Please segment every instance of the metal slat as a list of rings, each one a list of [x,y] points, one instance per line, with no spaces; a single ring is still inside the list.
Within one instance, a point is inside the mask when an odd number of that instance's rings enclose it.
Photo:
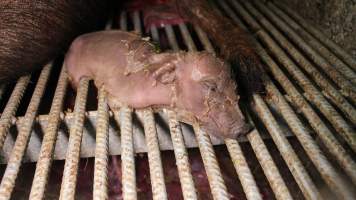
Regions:
[[[12,125],[12,121],[19,105],[24,93],[27,86],[30,80],[30,75],[26,76],[24,76],[18,79],[17,83],[8,101],[2,114],[1,113],[0,124],[0,149],[2,149],[4,144],[4,142],[9,131],[10,126]]]
[[[316,114],[305,100],[301,96],[297,90],[278,67],[276,63],[272,59],[265,51],[259,43],[255,43],[255,45],[257,52],[265,63],[268,65],[275,78],[280,82],[282,86],[290,95],[294,100],[296,104],[302,111],[305,115],[311,125],[331,152],[337,159],[346,172],[351,178],[354,182],[356,174],[356,167],[355,163],[352,159],[346,152],[330,131]],[[266,86],[272,96],[279,96],[279,98],[275,101],[277,105],[280,103],[287,105],[281,94],[280,94],[275,86],[271,82]],[[222,3],[224,8],[229,15],[238,23],[238,25],[246,29],[242,23],[232,11],[233,10],[229,10],[225,3]],[[314,139],[308,138],[310,139],[303,139],[304,147],[312,146],[316,147],[313,141],[310,145],[309,143]],[[294,121],[298,118],[293,114],[295,116],[286,115],[285,119]],[[316,160],[320,159],[318,153],[312,153],[311,151],[310,156],[315,158],[311,160]],[[323,174],[324,172],[325,176],[323,177],[330,177],[329,175],[325,174],[325,170],[321,168],[318,169]],[[339,188],[344,183],[340,182],[334,187]],[[340,177],[333,179],[328,181],[340,180]],[[299,132],[299,130],[294,130],[295,134]],[[314,163],[319,166],[322,164]],[[304,134],[298,134],[301,135],[306,135]]]
[[[310,45],[316,50],[326,59],[341,73],[346,77],[353,83],[355,84],[356,82],[356,73],[351,69],[330,50],[305,30],[291,18],[282,10],[278,8],[272,3],[267,3],[268,8],[277,15],[283,20],[292,28],[294,29],[294,31],[301,35],[308,43]]]
[[[170,110],[166,110],[169,120],[169,126],[173,143],[175,156],[181,185],[184,199],[198,199],[196,190],[195,188],[190,166],[188,157],[188,153],[185,146],[183,136],[181,131],[181,127],[177,119],[176,113],[175,112]]]
[[[199,39],[202,43],[204,47],[204,49],[210,53],[214,54],[215,55],[216,53],[209,39],[206,34],[200,27],[196,26],[194,26],[194,29],[197,34]]]
[[[160,40],[159,41],[159,36],[158,29],[156,27],[152,26],[151,28],[150,26],[150,30],[152,38],[153,41],[159,44]]]
[[[344,94],[352,99],[356,100],[355,84],[354,86],[348,81],[344,75],[343,75],[322,56],[317,52],[308,44],[306,42],[301,36],[286,24],[283,20],[279,18],[270,10],[262,3],[257,1],[253,1],[255,5],[259,10],[261,12],[267,16],[269,20],[275,24],[275,26],[279,28],[282,32],[286,34],[288,38],[296,44],[308,57],[322,69],[324,73],[328,75],[334,82],[337,85],[341,88]],[[354,73],[353,75],[354,77],[350,80],[356,81],[356,77]]]
[[[289,200],[293,199],[280,173],[268,150],[261,137],[259,131],[258,133],[257,129],[247,135],[248,138],[252,148],[261,166],[274,193],[275,197],[279,200]]]
[[[52,65],[48,63],[42,70],[34,91],[30,102],[26,112],[25,117],[20,121],[21,125],[13,148],[2,179],[0,186],[0,199],[4,200],[6,199],[10,199],[12,191],[15,186],[15,182],[19,172],[21,164],[28,142],[31,131],[43,93],[44,93],[49,76],[51,71]]]
[[[260,44],[256,42],[257,52],[272,74],[287,94],[283,96],[272,82],[268,82],[267,89],[271,98],[265,99],[258,95],[254,96],[258,116],[267,128],[303,193],[308,199],[321,198],[317,190],[286,138],[284,131],[290,131],[279,124],[264,101],[268,101],[285,120],[302,145],[304,149],[323,179],[336,194],[345,199],[353,199],[352,192],[325,157],[311,136],[311,132],[302,122],[294,110],[304,116],[333,156],[352,181],[356,184],[356,167],[355,162],[318,115],[314,109],[319,109],[355,151],[352,126],[326,101],[327,97],[347,114],[354,123],[354,110],[346,110],[353,107],[341,95],[350,97],[351,101],[355,101],[352,86],[343,76],[349,78],[353,75],[327,68],[323,68],[324,64],[333,65],[339,70],[345,69],[353,71],[315,39],[306,43],[304,39],[313,37],[303,30],[302,39],[296,32],[297,23],[284,24],[291,18],[278,19],[285,14],[269,2],[268,6],[274,13],[269,12],[263,4],[256,3],[259,10],[266,15],[266,19],[249,3],[243,3],[259,22],[268,23],[270,19],[289,39],[302,42],[300,48],[328,74],[344,90],[338,91],[325,77],[317,77],[317,83],[325,90],[320,92],[298,67],[288,57],[240,4],[229,0],[234,7],[238,6],[245,11],[239,12],[257,34],[256,34],[294,78],[305,92],[298,90]],[[153,199],[167,199],[168,194],[166,190],[160,152],[162,146],[167,147],[169,136],[158,130],[152,110],[144,109],[137,112],[144,126],[145,137],[132,122],[132,109],[125,107],[113,112],[121,131],[121,137],[116,135],[117,130],[109,130],[109,113],[104,90],[100,88],[98,108],[90,118],[97,127],[96,142],[87,144],[96,144],[95,155],[94,187],[93,194],[94,199],[107,199],[107,163],[109,143],[108,137],[115,135],[115,145],[110,147],[116,154],[121,152],[123,195],[123,199],[137,199],[135,165],[134,153],[137,146],[148,153]],[[44,116],[47,125],[31,190],[30,199],[43,199],[56,141],[62,106],[67,84],[66,76],[62,69],[49,116]],[[79,88],[75,108],[82,107],[62,119],[72,119],[66,162],[61,189],[60,198],[74,199],[77,173],[84,125],[86,97],[78,98],[88,91],[88,79],[85,87]],[[164,110],[172,139],[170,146],[174,151],[184,199],[198,199],[190,169],[187,147],[192,147],[191,140],[185,143],[184,139],[193,139],[183,133],[175,112],[171,110]],[[277,199],[293,199],[263,140],[264,136],[256,129],[246,136]],[[197,141],[203,160],[211,190],[214,199],[228,199],[229,195],[220,170],[213,147],[213,139],[198,127],[194,127]],[[244,191],[248,200],[262,198],[246,159],[237,140],[226,139],[225,143]],[[0,135],[3,139],[0,143],[2,147],[9,128],[13,122],[15,113],[29,80],[29,75],[27,81],[18,82],[12,95],[0,119]],[[133,17],[135,31],[142,33],[140,14],[137,10],[128,16],[125,12],[121,13],[120,28],[127,31],[127,16]],[[197,50],[186,24],[179,24],[178,26],[186,45],[191,52]],[[215,52],[206,34],[198,27],[193,27],[204,48],[211,53]],[[171,25],[166,25],[164,29],[172,49],[179,51],[177,39]],[[21,159],[9,157],[8,169],[12,163],[17,163],[14,176],[7,176],[5,171],[3,182],[8,178],[15,180],[24,154],[20,153]],[[216,1],[237,24],[241,23],[229,6],[223,1]],[[26,116],[17,121],[20,131],[13,152],[16,152],[16,145],[24,133],[24,122],[30,117]],[[153,40],[159,42],[158,28],[150,27]],[[308,65],[304,56],[297,58],[300,65]],[[29,141],[32,131],[33,118],[25,140]],[[4,196],[0,196],[0,199],[10,199],[11,191]],[[266,30],[270,31],[275,27],[270,23]],[[94,151],[85,152],[85,155],[94,155]],[[26,151],[25,145],[17,152]],[[316,108],[312,107],[309,102],[315,103]],[[312,71],[308,73],[321,73],[318,71]],[[335,95],[330,97],[330,91]],[[36,111],[30,118],[36,116]],[[294,111],[288,104],[292,104]],[[280,42],[280,38],[275,39]]]
[[[144,109],[137,112],[142,118],[145,134],[146,142],[148,153],[147,151],[149,163],[150,175],[152,186],[153,199],[156,200],[168,199],[165,184],[161,158],[160,153],[158,140],[157,135],[156,124],[154,118],[152,109]],[[140,16],[139,18],[139,12],[135,11],[133,15],[133,19],[135,31],[142,35]]]
[[[256,105],[255,107],[259,117],[261,119],[271,135],[280,152],[292,174],[299,186],[304,195],[308,199],[322,199],[315,185],[301,162],[292,147],[289,143],[287,139],[286,139],[277,122],[269,110],[266,104],[262,98],[258,95],[254,95],[254,101]]]
[[[351,178],[355,183],[356,179],[356,164],[350,156],[327,127],[325,124],[315,112],[312,108],[298,91],[293,85],[289,79],[285,76],[281,70],[277,65],[267,53],[260,45],[256,45],[260,56],[267,65],[271,71],[278,82],[283,83],[283,87],[286,91],[291,99],[302,112],[312,127],[316,132],[322,141],[328,148],[332,155],[336,158],[340,165],[346,172]]]
[[[199,127],[195,127],[194,129],[198,143],[201,156],[203,160],[204,166],[208,179],[210,188],[214,199],[217,200],[225,200],[229,199],[226,186],[222,177],[221,171],[219,166],[217,160],[211,141],[208,134],[200,129]]]
[[[312,85],[312,84],[302,72],[288,57],[278,46],[268,34],[260,27],[252,16],[236,1],[231,1],[233,6],[246,21],[250,25],[252,30],[256,32],[256,36],[257,36],[268,46],[269,50],[275,54],[278,60],[293,76],[309,96],[309,100],[313,102],[324,115],[332,124],[335,128],[345,139],[356,152],[356,141],[355,134],[351,127],[347,123],[327,101],[323,96],[320,91]]]
[[[140,17],[140,12],[138,11],[134,11],[132,14],[132,16],[134,24],[134,31],[135,31],[140,34],[142,34],[142,31]]]
[[[320,87],[327,93],[326,98],[331,97],[332,100],[336,102],[338,107],[348,116],[353,123],[356,123],[356,111],[350,103],[341,95],[339,91],[334,88],[312,64],[305,58],[303,56],[282,34],[269,22],[265,19],[259,11],[250,3],[242,2],[246,7],[256,18],[262,25],[273,37],[277,38],[277,43],[293,57],[299,65],[299,66],[303,68]],[[354,141],[356,138],[353,138]]]
[[[108,185],[107,187],[108,179],[108,175],[107,171],[108,165],[108,145],[109,137],[108,133],[109,123],[109,116],[106,93],[103,86],[99,89],[98,100],[98,118],[96,130],[96,139],[95,154],[94,173],[93,200],[104,200],[108,199]]]
[[[249,168],[240,146],[237,140],[229,139],[225,139],[225,143],[231,157],[238,176],[239,178],[247,198],[248,199],[252,199],[257,200],[262,198],[250,169]],[[205,49],[207,51],[210,53],[215,54],[215,51],[212,46],[205,32],[203,32],[201,28],[196,26],[195,25],[194,29],[197,33],[197,34]]]
[[[191,36],[190,35],[190,34],[186,26],[186,24],[179,24],[179,28],[182,34],[183,38],[183,40],[187,46],[189,51],[197,51],[197,49]]]
[[[178,44],[176,38],[175,34],[171,25],[165,25],[165,27],[164,27],[168,40],[169,44],[172,50],[173,49],[175,51],[179,51],[180,49]]]
[[[262,120],[269,131],[274,141],[286,162],[303,193],[307,199],[319,199],[321,198],[314,184],[305,169],[287,140],[280,130],[275,120],[271,118],[272,116],[270,112],[266,106],[263,100],[259,95],[255,94],[254,97],[254,101],[256,104],[259,116]],[[220,2],[227,12],[228,12],[226,4]],[[233,12],[230,9],[229,13]]]
[[[146,143],[148,151],[147,153],[149,162],[150,175],[151,183],[152,187],[153,199],[156,200],[168,199],[165,184],[161,158],[160,153],[157,136],[156,126],[152,110],[148,109],[138,111],[138,113],[142,119],[143,124],[145,132]]]
[[[121,108],[119,117],[117,112],[113,113],[115,114],[116,121],[119,121],[121,126],[121,149],[122,171],[122,177],[123,195],[123,199],[137,199],[136,182],[135,162],[134,153],[134,146],[132,118],[132,114],[133,110],[125,106],[125,107]],[[120,30],[127,30],[127,21],[126,14],[123,12],[120,17]],[[158,31],[156,36],[154,37],[158,37]]]
[[[45,130],[40,153],[39,152],[38,160],[36,165],[36,169],[32,185],[29,200],[39,200],[44,199],[44,194],[48,179],[54,151],[57,138],[58,128],[60,121],[60,115],[63,105],[63,103],[68,83],[67,79],[67,75],[65,71],[65,67],[62,67],[61,73],[59,77],[51,108],[48,121],[48,124]]]
[[[70,133],[67,150],[65,162],[61,187],[59,200],[70,200],[75,199],[75,194],[77,178],[79,160],[80,156],[80,150],[82,138],[84,120],[85,118],[85,110],[88,92],[89,80],[86,76],[80,79],[80,80],[77,92],[74,109],[74,122],[70,128]]]
[[[287,122],[289,126],[295,134],[298,139],[313,163],[318,170],[322,177],[329,186],[336,194],[344,199],[353,199],[353,195],[351,191],[346,187],[345,188],[346,183],[335,170],[331,165],[322,152],[314,140],[311,136],[311,134],[298,118],[297,116],[281,94],[279,92],[276,87],[270,82],[272,84],[267,84],[267,90],[271,96],[273,101],[277,106],[279,111]]]
[[[123,106],[120,110],[120,116],[117,116],[117,112],[114,112],[116,120],[120,121],[121,135],[121,149],[122,171],[122,183],[123,199],[133,199],[131,200],[137,199],[136,183],[135,162],[133,140],[132,109]]]
[[[123,11],[122,13],[121,11],[120,18],[120,28],[121,30],[125,30],[126,32],[127,28],[127,13]]]
[[[227,148],[232,160],[237,173],[240,180],[243,188],[246,195],[247,199],[262,200],[262,197],[259,191],[250,169],[247,163],[245,156],[244,156],[241,148],[237,140],[230,139],[226,139],[225,141]]]
[[[109,139],[109,108],[107,104],[107,97],[106,92],[104,86],[98,88],[98,103],[97,118],[98,118],[96,126],[96,133],[95,156],[94,168],[93,193],[93,200],[104,200],[108,199],[108,168],[108,161]],[[105,30],[110,30],[112,27],[112,22],[110,19],[105,26]]]
[[[181,127],[177,119],[177,115],[174,111],[170,110],[166,110],[166,114],[168,115],[169,126],[172,139],[173,147],[175,155],[178,172],[180,179],[183,195],[184,199],[198,199],[191,171],[188,157],[188,153],[185,146],[184,139],[182,134]],[[179,47],[176,38],[175,34],[171,25],[165,25],[165,31],[167,35],[170,46],[174,51],[179,51]]]
[[[356,60],[350,55],[341,47],[333,41],[326,36],[319,30],[312,25],[307,23],[302,17],[298,15],[289,8],[281,3],[277,2],[274,2],[275,4],[286,12],[306,30],[310,33],[322,43],[330,49],[350,67],[354,70],[356,70]]]
[[[223,179],[219,165],[218,165],[216,157],[209,135],[198,127],[196,125],[194,128],[199,148],[202,156],[205,169],[208,177],[209,183],[214,200],[215,199],[221,200],[228,199],[227,189]],[[181,32],[183,36],[184,41],[190,51],[196,51],[195,45],[185,24],[180,24],[179,27]]]

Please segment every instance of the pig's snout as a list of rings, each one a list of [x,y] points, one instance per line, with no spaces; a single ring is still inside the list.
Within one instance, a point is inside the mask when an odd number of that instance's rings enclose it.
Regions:
[[[236,110],[234,109],[218,109],[218,117],[215,121],[216,122],[219,129],[222,133],[224,137],[232,138],[236,138],[247,133],[252,129],[252,125],[246,123],[244,117],[241,112],[236,112]]]
[[[235,139],[240,136],[249,133],[253,129],[252,125],[246,122],[244,117],[240,111],[235,109],[237,107],[224,105],[225,106],[217,105],[212,107],[211,108],[208,117],[204,119],[203,127],[207,132],[215,135],[222,138],[231,138]]]
[[[218,122],[217,119],[211,118],[208,119],[203,121],[201,128],[207,132],[207,133],[212,134],[220,138],[228,138],[235,139],[248,133],[253,129],[253,126],[249,124],[244,121],[234,122],[236,123],[229,125],[223,123],[225,122]]]
[[[231,131],[228,136],[230,138],[236,139],[236,138],[240,136],[245,135],[251,131],[252,131],[254,127],[250,124],[249,123],[245,123],[241,126],[239,126],[235,128],[231,129]]]

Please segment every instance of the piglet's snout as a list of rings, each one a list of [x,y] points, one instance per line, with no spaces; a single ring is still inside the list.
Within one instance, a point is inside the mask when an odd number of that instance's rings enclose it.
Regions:
[[[237,137],[245,135],[252,131],[254,127],[251,124],[247,123],[242,124],[244,125],[234,128],[232,128],[230,133],[229,136],[234,139],[238,138]]]
[[[220,130],[224,133],[222,133],[225,137],[232,138],[236,138],[239,136],[244,135],[251,131],[253,127],[253,126],[247,123],[246,124],[244,117],[239,113],[241,112],[236,112],[223,109],[218,115],[219,116],[217,120],[217,122],[219,125]]]

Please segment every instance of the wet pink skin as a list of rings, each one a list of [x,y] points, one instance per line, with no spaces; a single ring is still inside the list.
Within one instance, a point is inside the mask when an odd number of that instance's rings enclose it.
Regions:
[[[104,87],[108,95],[108,102],[111,109],[118,109],[124,105],[136,108],[143,108],[151,106],[157,107],[174,108],[178,113],[181,120],[199,126],[210,134],[218,136],[234,138],[249,131],[249,127],[245,122],[244,118],[238,106],[238,99],[235,82],[231,79],[229,66],[221,60],[206,52],[194,52],[156,53],[153,45],[146,40],[141,38],[137,34],[121,31],[103,31],[81,35],[72,44],[70,49],[65,58],[65,65],[72,84],[76,88],[81,77],[89,77],[93,79],[97,87]]]

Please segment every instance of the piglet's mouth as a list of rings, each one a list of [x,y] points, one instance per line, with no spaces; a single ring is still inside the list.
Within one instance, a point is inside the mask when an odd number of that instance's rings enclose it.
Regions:
[[[252,124],[244,123],[243,125],[235,127],[230,128],[220,129],[216,126],[215,126],[210,123],[202,126],[201,126],[203,130],[207,132],[209,135],[213,135],[219,138],[224,139],[228,138],[232,139],[236,139],[239,137],[247,135],[249,133],[254,130],[254,126],[250,125]]]
[[[249,133],[254,130],[254,126],[248,123],[246,123],[241,126],[236,128],[231,129],[230,133],[226,136],[229,138],[235,139],[241,136],[247,135]]]
[[[239,137],[247,134],[251,132],[254,128],[254,126],[250,124],[245,122],[246,121],[242,118],[236,118],[238,119],[233,118],[226,113],[222,113],[216,114],[210,113],[210,115],[206,118],[202,124],[202,128],[208,133],[216,136],[220,138],[228,138],[235,139]]]

